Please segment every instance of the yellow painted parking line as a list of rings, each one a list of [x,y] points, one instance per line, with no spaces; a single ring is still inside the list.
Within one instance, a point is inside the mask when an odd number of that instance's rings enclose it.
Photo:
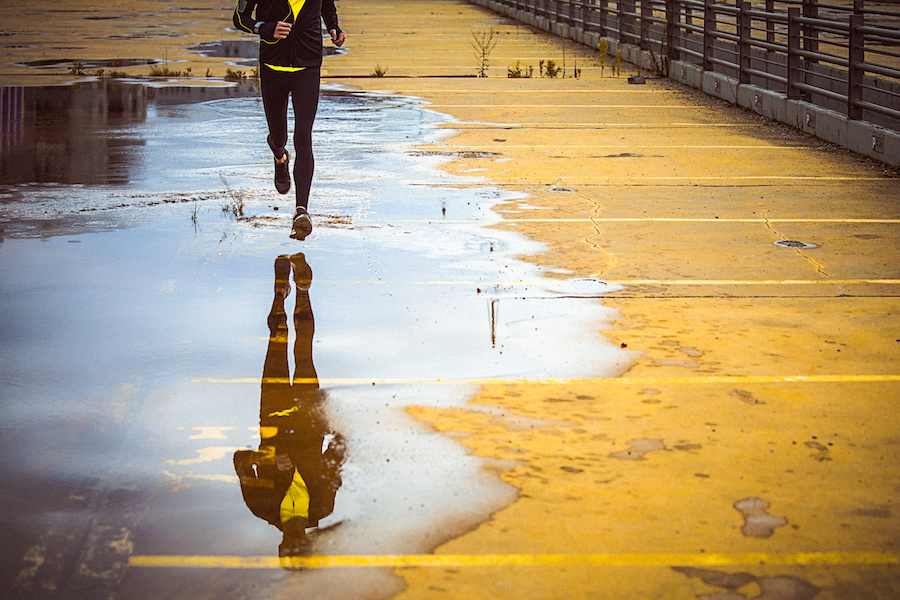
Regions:
[[[802,181],[883,181],[884,177],[835,176],[807,176],[785,175],[749,175],[739,176],[735,175],[725,176],[629,176],[617,180],[622,182],[639,181],[752,181],[759,180],[768,181],[779,180]],[[576,181],[612,181],[612,177],[579,177]],[[553,179],[554,184],[571,180],[563,176]],[[526,181],[548,181],[535,178],[519,178]]]
[[[651,129],[674,128],[745,128],[749,125],[736,123],[680,123],[611,122],[597,123],[482,123],[455,123],[441,123],[442,127],[453,129],[553,129],[588,129],[600,127],[608,128],[617,127],[625,127]]]
[[[491,146],[418,146],[416,149],[430,151],[437,150],[474,151],[492,151],[498,149],[538,149],[542,148],[561,149],[616,149],[623,150],[646,149],[704,149],[727,150],[731,149],[740,150],[754,149],[759,150],[809,150],[810,148],[803,146],[740,145],[631,145],[625,146],[617,145],[514,145],[503,143],[498,143]],[[398,145],[391,147],[402,148],[407,146]]]
[[[426,104],[425,106],[429,108],[541,108],[598,108],[621,109],[684,109],[701,110],[702,108],[695,105],[650,105],[628,104],[617,105],[607,104],[498,104]]]
[[[722,376],[615,378],[471,378],[467,379],[441,378],[314,378],[199,378],[190,379],[190,383],[205,384],[315,384],[327,386],[352,385],[404,385],[427,384],[463,385],[511,384],[530,385],[584,384],[599,385],[654,385],[677,384],[741,384],[764,383],[779,384],[802,383],[875,383],[900,382],[900,375],[880,374],[852,375],[830,374],[828,375],[796,375]]]
[[[559,89],[531,90],[517,90],[503,89],[501,93],[505,96],[520,94],[524,95],[539,94],[555,94],[567,96],[575,94],[588,94],[595,96],[623,94],[636,94],[635,90],[581,90]],[[467,89],[454,89],[450,90],[444,89],[437,88],[433,89],[405,89],[400,95],[441,93],[442,94],[457,93],[482,96],[487,90]],[[640,91],[640,95],[660,94],[671,95],[676,92],[671,90],[647,89]],[[328,79],[328,77],[323,77],[323,80]]]
[[[563,218],[520,218],[512,216],[508,218],[495,219],[353,219],[353,223],[389,223],[393,224],[410,223],[487,224],[532,222],[539,223],[642,223],[646,222],[683,223],[751,223],[755,224],[788,223],[856,224],[900,224],[900,219],[856,218],[735,218],[661,217],[605,217]]]
[[[681,280],[641,279],[601,280],[597,279],[599,283],[623,287],[652,285],[659,286],[810,286],[882,285],[900,285],[900,279],[831,279],[809,280]],[[448,281],[410,281],[388,280],[328,280],[316,279],[318,286],[328,284],[394,286],[408,285],[413,286],[482,286],[484,294],[489,294],[488,286],[500,286],[504,287],[519,286],[551,287],[567,283],[565,280],[557,281],[550,280],[534,281],[513,280],[509,281],[480,281],[470,280]],[[605,292],[590,292],[582,294],[573,291],[557,293],[566,296],[584,296],[603,299]]]
[[[314,569],[321,568],[344,568],[377,567],[385,568],[420,567],[440,568],[525,566],[531,567],[624,566],[720,566],[799,565],[808,566],[823,565],[900,565],[900,554],[883,552],[787,552],[773,553],[719,554],[715,553],[631,554],[549,554],[533,555],[511,554],[454,555],[351,555],[281,558],[274,556],[180,556],[136,555],[129,558],[129,567],[156,568],[274,569],[285,567]]]
[[[757,286],[780,285],[801,285],[805,286],[814,285],[900,285],[900,279],[854,279],[830,280],[826,279],[816,280],[668,280],[646,279],[631,279],[627,280],[603,280],[606,284],[627,286],[648,285],[687,286]]]

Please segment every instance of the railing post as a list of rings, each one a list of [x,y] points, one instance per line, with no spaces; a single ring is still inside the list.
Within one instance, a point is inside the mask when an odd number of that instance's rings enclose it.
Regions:
[[[704,5],[704,22],[703,45],[703,69],[707,71],[714,71],[714,66],[711,60],[714,54],[714,36],[716,28],[716,16],[714,7],[715,5],[714,0],[705,0]]]
[[[676,48],[676,43],[677,39],[676,32],[679,26],[680,20],[679,14],[680,12],[680,4],[678,0],[666,0],[665,19],[666,23],[665,30],[665,40],[667,57],[669,62],[679,59],[679,54]]]
[[[865,72],[859,65],[865,61],[865,46],[864,35],[859,29],[864,26],[864,14],[854,14],[850,16],[848,82],[848,99],[847,114],[849,119],[862,119],[862,109],[856,105],[856,101],[863,99],[863,87]]]
[[[819,47],[818,40],[818,31],[814,25],[803,25],[803,45],[804,49],[813,52],[818,52]],[[804,17],[809,18],[818,18],[818,0],[802,0],[802,12]],[[807,57],[806,60],[810,62],[817,62],[816,59]]]
[[[751,9],[751,3],[746,1],[739,3],[738,25],[739,35],[739,56],[738,65],[739,73],[738,75],[739,83],[744,84],[750,83],[750,76],[749,74],[751,54],[751,19],[749,12]]]
[[[608,8],[608,4],[609,0],[599,0],[599,15],[598,32],[601,37],[606,37],[607,34],[606,29],[606,23]]]
[[[634,13],[636,9],[635,0],[620,0],[616,3],[619,8],[619,42],[623,42],[628,43],[629,37],[632,44],[637,42],[636,24],[634,17],[625,15],[624,13]]]
[[[800,8],[793,7],[788,9],[788,51],[787,56],[788,68],[787,95],[789,99],[801,99],[804,93],[794,84],[803,82],[803,64],[802,57],[798,54],[801,47],[801,36],[802,38],[801,26],[798,20],[800,17]]]
[[[640,17],[640,34],[639,47],[643,50],[650,50],[650,41],[652,20],[652,6],[650,0],[640,0],[641,4]]]
[[[775,23],[772,19],[768,18],[766,20],[766,41],[769,43],[775,43]],[[774,0],[765,0],[765,12],[770,13],[775,13]]]

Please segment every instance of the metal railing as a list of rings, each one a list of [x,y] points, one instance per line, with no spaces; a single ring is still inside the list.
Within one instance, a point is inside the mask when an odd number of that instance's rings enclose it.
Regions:
[[[866,8],[862,0],[840,5],[810,0],[735,0],[734,4],[716,3],[710,0],[490,0],[489,3],[545,19],[548,23],[639,47],[649,53],[655,70],[668,76],[671,61],[682,61],[731,78],[742,84],[749,84],[845,114],[850,119],[865,120],[900,132],[900,9]]]

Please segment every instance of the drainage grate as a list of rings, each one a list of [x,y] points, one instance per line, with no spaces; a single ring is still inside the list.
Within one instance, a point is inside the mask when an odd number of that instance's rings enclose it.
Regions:
[[[774,245],[781,247],[797,249],[807,249],[818,248],[818,245],[799,241],[791,240],[781,240],[774,242]]]

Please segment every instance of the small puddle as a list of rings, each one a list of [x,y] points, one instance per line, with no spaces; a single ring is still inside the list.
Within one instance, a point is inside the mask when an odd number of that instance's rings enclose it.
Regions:
[[[135,59],[44,59],[25,61],[17,64],[29,67],[40,68],[72,68],[77,62],[86,70],[95,70],[99,68],[119,68],[159,64],[163,61],[159,59]]]

